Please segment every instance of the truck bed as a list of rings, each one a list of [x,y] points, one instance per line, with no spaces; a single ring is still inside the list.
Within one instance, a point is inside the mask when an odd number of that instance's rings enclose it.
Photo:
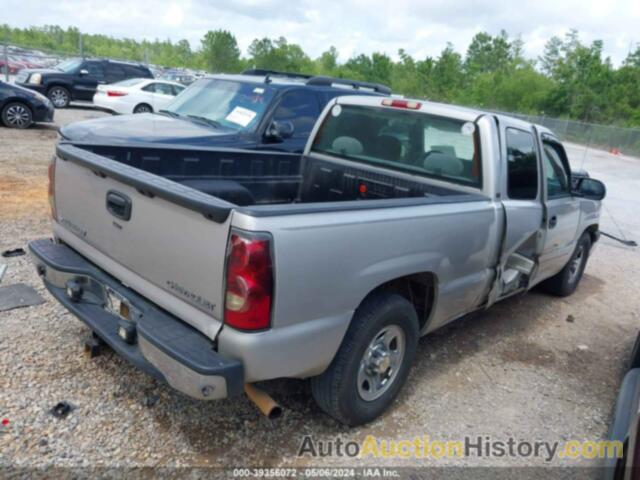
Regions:
[[[77,145],[63,144],[58,149],[58,156],[108,170],[103,173],[113,175],[118,169],[124,178],[131,169],[120,169],[112,162],[100,161],[100,157],[167,179],[223,201],[225,205],[218,203],[218,208],[207,209],[202,195],[191,194],[191,205],[203,207],[209,214],[235,205],[260,216],[302,212],[301,206],[313,204],[313,210],[332,208],[343,209],[341,202],[351,202],[348,208],[378,207],[384,205],[374,200],[407,199],[403,204],[454,202],[476,200],[478,196],[421,181],[409,179],[406,175],[395,175],[352,162],[333,161],[309,156],[279,152],[253,151],[229,149],[178,148],[163,145],[155,148],[131,146]],[[87,155],[82,151],[96,154]]]

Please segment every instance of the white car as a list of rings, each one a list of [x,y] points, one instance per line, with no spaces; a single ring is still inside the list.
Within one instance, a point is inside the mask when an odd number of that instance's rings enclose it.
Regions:
[[[163,80],[135,78],[107,85],[99,85],[92,101],[96,106],[116,113],[124,114],[154,112],[165,108],[178,95],[187,87],[178,83]]]

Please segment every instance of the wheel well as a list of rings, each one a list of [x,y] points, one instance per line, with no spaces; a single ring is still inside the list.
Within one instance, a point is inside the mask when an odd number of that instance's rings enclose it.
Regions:
[[[150,110],[152,113],[153,111],[153,107],[149,104],[145,102],[141,102],[135,106],[133,110],[135,111],[137,108],[143,105],[147,106]]]
[[[420,324],[420,330],[424,327],[429,319],[433,310],[436,291],[437,279],[434,273],[428,272],[422,272],[401,277],[388,281],[372,290],[367,296],[368,297],[379,292],[395,293],[404,297],[413,304],[418,316]]]
[[[598,238],[599,224],[595,224],[590,226],[585,230],[585,233],[589,233],[591,242],[592,244],[596,242]]]
[[[55,83],[53,84],[51,84],[47,85],[47,94],[52,88],[59,87],[64,88],[70,95],[71,90],[70,90],[69,86],[63,84]]]
[[[10,104],[14,104],[16,103],[20,104],[24,106],[33,114],[33,110],[29,104],[23,99],[18,97],[14,97],[16,98],[12,98],[8,99],[1,105],[0,110],[4,110],[4,108]]]

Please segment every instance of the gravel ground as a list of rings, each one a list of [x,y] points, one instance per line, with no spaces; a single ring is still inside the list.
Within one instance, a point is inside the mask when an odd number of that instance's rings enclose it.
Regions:
[[[24,282],[33,286],[48,300],[42,305],[0,313],[0,417],[10,422],[0,426],[0,464],[18,466],[194,466],[198,467],[355,465],[352,458],[334,456],[315,459],[296,455],[305,434],[317,440],[341,439],[361,441],[370,433],[388,441],[428,436],[432,439],[461,439],[466,435],[505,439],[562,441],[570,439],[596,440],[605,436],[625,363],[639,326],[640,264],[639,252],[604,238],[591,258],[579,290],[570,298],[558,299],[536,292],[510,299],[481,314],[461,320],[421,340],[413,374],[392,410],[369,426],[348,430],[321,413],[310,398],[308,385],[302,381],[271,382],[265,386],[286,408],[281,420],[267,421],[245,397],[211,403],[193,401],[144,375],[110,351],[92,360],[83,354],[82,342],[89,330],[57,304],[43,288],[27,257],[0,259],[9,265],[2,285]],[[57,138],[56,126],[38,126],[24,132],[0,128],[0,251],[25,245],[28,240],[49,235],[45,172]],[[573,163],[589,170],[593,176],[607,181],[609,192],[601,228],[614,233],[640,238],[640,221],[635,214],[639,201],[640,160],[593,151],[585,153],[579,146],[569,148]],[[452,460],[359,458],[357,465],[425,466],[430,465],[545,465],[543,458],[470,458]],[[86,108],[56,111],[57,124],[106,115]],[[71,402],[75,409],[64,419],[56,419],[47,412],[62,399]],[[595,460],[553,460],[553,466],[593,465]]]

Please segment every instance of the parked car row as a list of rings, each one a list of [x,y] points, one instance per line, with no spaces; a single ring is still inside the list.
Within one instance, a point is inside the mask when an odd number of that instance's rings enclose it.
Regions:
[[[78,100],[91,101],[96,92],[98,85],[109,84],[132,78],[154,78],[148,67],[140,64],[100,59],[70,59],[50,69],[27,69],[20,71],[15,80],[16,84],[44,94],[49,98],[56,108],[63,108],[68,106],[71,101]]]
[[[11,127],[25,128],[37,121],[52,121],[53,115],[42,115],[33,103],[47,97],[54,108],[65,108],[73,101],[92,101],[98,107],[117,114],[145,113],[155,112],[165,108],[186,88],[185,84],[191,84],[197,76],[178,71],[164,72],[166,77],[176,79],[177,81],[162,78],[154,79],[154,75],[148,67],[135,63],[101,59],[69,59],[50,68],[39,68],[34,64],[24,64],[9,69],[12,74],[18,71],[13,88],[9,85],[4,86],[5,91],[19,92],[18,96],[25,97],[25,91],[35,92],[40,95],[27,95],[31,103],[24,101],[22,106],[14,105],[7,109],[4,124]]]
[[[7,59],[0,57],[0,74],[8,73],[10,75],[15,75],[20,71],[24,69],[37,68],[44,68],[45,64],[39,62],[27,57],[23,57],[16,55],[8,55]]]

